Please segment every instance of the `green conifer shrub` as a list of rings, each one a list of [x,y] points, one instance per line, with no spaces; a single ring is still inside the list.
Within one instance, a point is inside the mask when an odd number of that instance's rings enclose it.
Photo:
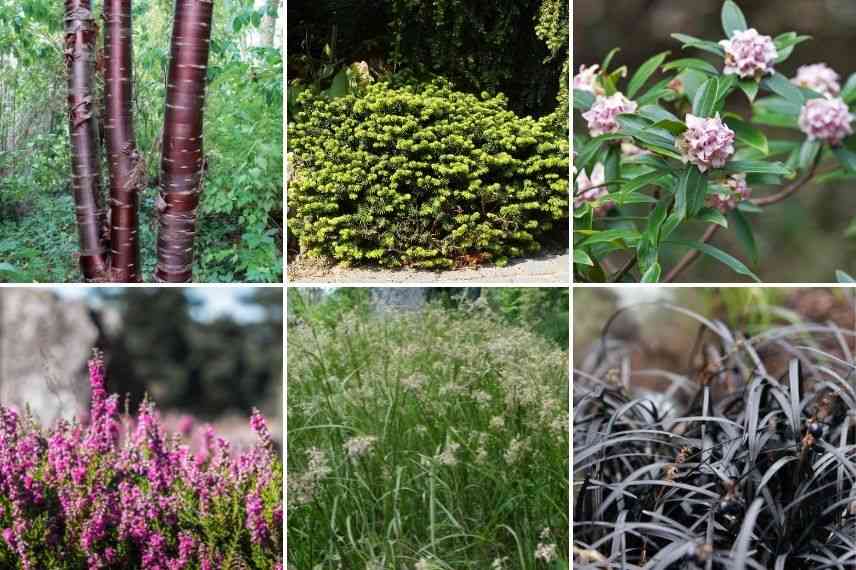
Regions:
[[[504,95],[479,97],[453,90],[448,82],[438,79],[428,83],[400,86],[382,82],[367,86],[363,94],[331,98],[303,93],[295,123],[289,125],[289,145],[293,172],[289,187],[289,228],[299,240],[302,251],[311,256],[326,256],[346,264],[366,262],[388,267],[444,268],[475,259],[504,265],[508,258],[535,252],[551,239],[563,239],[568,228],[568,142],[554,122],[518,116],[508,109]]]

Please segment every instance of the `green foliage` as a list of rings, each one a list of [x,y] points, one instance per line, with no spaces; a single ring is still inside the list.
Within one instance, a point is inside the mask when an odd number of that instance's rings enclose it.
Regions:
[[[339,313],[335,328],[302,320],[289,328],[288,395],[288,563],[295,568],[358,568],[458,570],[567,568],[568,532],[568,352],[523,328],[511,327],[490,311],[472,306],[462,311],[444,309],[436,305],[419,312],[371,316],[350,312]],[[539,544],[555,546],[555,560],[550,563],[535,558]]]
[[[503,287],[499,288],[486,288],[482,291],[491,306],[511,325],[525,328],[553,341],[559,346],[566,347],[569,343],[569,323],[567,316],[569,309],[569,290],[565,288],[520,288]]]
[[[593,137],[583,130],[574,133],[575,171],[592,177],[596,166],[605,176],[596,186],[605,193],[592,199],[582,195],[594,187],[577,177],[575,206],[574,267],[576,281],[585,282],[618,280],[652,282],[665,278],[673,281],[688,264],[674,264],[676,254],[692,251],[724,264],[737,274],[757,281],[758,249],[753,232],[754,218],[764,207],[785,199],[812,178],[815,172],[826,171],[825,179],[856,178],[856,137],[848,137],[839,145],[810,139],[798,126],[798,119],[806,102],[822,94],[794,84],[779,71],[796,46],[809,38],[790,31],[771,39],[777,50],[773,71],[742,79],[724,72],[724,49],[719,43],[678,33],[671,34],[687,50],[701,50],[707,59],[686,56],[668,62],[669,51],[652,56],[633,73],[625,68],[609,69],[617,49],[608,53],[596,75],[592,91],[574,90],[573,105],[577,112],[587,112],[600,96],[622,92],[636,104],[635,111],[617,116],[618,129]],[[720,117],[734,133],[734,151],[722,167],[701,169],[681,156],[681,136],[688,128],[686,117],[689,113],[698,117]],[[750,265],[708,243],[717,227],[731,229],[750,261]],[[725,0],[720,15],[725,38],[749,26],[736,1]],[[734,174],[743,175],[750,190],[768,195],[764,196],[732,193]],[[842,100],[850,105],[856,100],[853,80],[843,87]],[[614,269],[606,258],[633,259],[625,271]],[[703,240],[695,237],[696,227],[702,223],[709,225]],[[734,202],[724,205],[715,198],[726,195]],[[747,100],[752,113],[748,117],[741,114]],[[632,142],[635,152],[622,147]],[[581,117],[576,124],[587,125]]]
[[[499,262],[537,250],[550,238],[560,239],[567,222],[568,141],[547,122],[517,116],[506,108],[505,97],[483,94],[482,98],[452,90],[446,82],[438,80],[431,83],[398,87],[383,82],[368,86],[363,97],[349,95],[333,99],[303,94],[305,109],[289,127],[290,150],[293,154],[293,173],[289,192],[290,228],[310,255],[328,256],[345,263],[373,262],[383,266],[450,267],[471,257]]]

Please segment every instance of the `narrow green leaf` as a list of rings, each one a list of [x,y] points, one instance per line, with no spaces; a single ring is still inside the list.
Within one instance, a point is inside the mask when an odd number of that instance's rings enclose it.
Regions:
[[[833,147],[832,149],[843,168],[851,172],[856,172],[856,153],[843,146],[841,147]]]
[[[735,133],[736,139],[744,144],[761,152],[765,156],[769,154],[769,147],[767,139],[763,132],[746,122],[730,116],[725,118],[725,122]]]
[[[780,162],[752,161],[731,161],[726,164],[723,170],[727,172],[740,172],[747,173],[770,174],[785,176],[790,176],[793,172]]]
[[[573,92],[573,105],[575,109],[582,111],[588,111],[594,103],[595,97],[592,93],[585,91],[575,89]]]
[[[639,90],[658,69],[670,52],[666,51],[654,56],[643,63],[629,81],[627,89],[627,96],[632,99]]]
[[[740,79],[738,83],[739,88],[745,93],[750,103],[753,103],[757,95],[759,88],[759,84],[756,80],[752,79]]]
[[[850,75],[842,89],[840,96],[848,105],[853,103],[856,99],[856,73]]]
[[[612,60],[616,54],[620,51],[620,48],[613,48],[606,56],[601,64],[601,70],[605,73],[607,73]]]
[[[584,251],[578,248],[574,248],[573,253],[574,263],[579,265],[594,266],[594,263],[590,256]]]
[[[713,116],[717,96],[718,86],[718,80],[715,78],[710,78],[702,84],[696,93],[693,102],[692,108],[693,114],[699,117],[708,117]]]
[[[724,49],[715,42],[707,41],[684,34],[678,33],[672,33],[671,37],[683,43],[685,48],[689,47],[699,49],[723,57],[724,55]]]
[[[659,263],[655,263],[648,268],[642,276],[641,283],[658,283],[660,278],[661,272],[661,267]]]
[[[716,67],[704,60],[696,58],[684,58],[672,61],[662,66],[663,71],[690,69],[713,75],[718,75],[718,71]]]
[[[730,211],[729,216],[734,223],[735,235],[749,256],[752,265],[757,266],[759,258],[759,254],[756,242],[751,225],[746,218],[743,212],[738,209]]]
[[[694,249],[717,260],[726,265],[739,274],[747,276],[760,283],[760,279],[740,261],[722,250],[708,244],[696,241],[678,240],[670,240],[666,244]]]
[[[807,170],[814,162],[822,146],[822,142],[815,140],[811,140],[807,138],[803,143],[800,148],[799,162],[798,165],[801,171]]]
[[[783,75],[776,71],[772,76],[763,80],[762,85],[769,90],[779,95],[785,99],[801,107],[805,102],[805,98],[801,90]]]
[[[736,31],[745,31],[748,26],[745,16],[737,4],[731,0],[726,0],[723,5],[721,13],[721,18],[723,30],[728,38],[732,37]]]
[[[716,224],[724,228],[728,228],[728,222],[724,214],[715,208],[703,208],[697,215],[697,219],[707,222]]]
[[[703,208],[706,188],[706,180],[703,174],[694,166],[690,165],[684,170],[679,179],[676,187],[675,206],[675,213],[681,220],[694,216]]]

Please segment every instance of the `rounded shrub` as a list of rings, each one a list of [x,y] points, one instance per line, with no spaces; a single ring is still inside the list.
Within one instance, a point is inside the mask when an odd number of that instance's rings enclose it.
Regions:
[[[427,84],[396,86],[383,82],[368,86],[363,94],[331,98],[302,94],[302,109],[288,128],[293,170],[289,191],[289,227],[299,239],[302,251],[312,256],[328,256],[344,263],[372,262],[382,266],[449,267],[465,262],[489,260],[501,265],[512,257],[539,250],[546,241],[563,237],[568,225],[568,142],[554,122],[518,116],[507,108],[504,96],[477,96],[455,91],[446,81],[436,80]]]

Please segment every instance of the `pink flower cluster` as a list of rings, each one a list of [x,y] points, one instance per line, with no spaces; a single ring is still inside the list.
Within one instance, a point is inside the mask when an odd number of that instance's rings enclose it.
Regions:
[[[713,118],[701,118],[688,113],[686,117],[687,130],[676,140],[676,147],[681,152],[684,162],[689,162],[696,165],[702,173],[709,169],[723,167],[735,151],[734,143],[736,134],[720,119],[719,114]]]
[[[16,567],[31,570],[46,568],[144,568],[152,570],[213,570],[223,568],[226,561],[244,561],[243,566],[282,568],[282,464],[274,450],[265,420],[255,411],[251,423],[259,438],[257,446],[237,454],[224,439],[215,437],[210,427],[203,430],[201,449],[193,451],[180,434],[167,434],[153,405],[143,404],[136,419],[118,415],[118,397],[105,391],[103,363],[97,357],[89,363],[92,399],[87,425],[61,421],[46,434],[30,419],[0,405],[0,560],[17,561]]]
[[[812,140],[818,140],[833,145],[837,145],[853,132],[851,124],[854,116],[841,98],[815,98],[807,101],[801,111],[798,123],[801,130]]]
[[[602,199],[608,195],[608,188],[604,185],[605,181],[605,171],[603,163],[598,163],[592,170],[591,177],[588,176],[585,170],[581,171],[577,177],[577,193],[574,202],[574,207],[578,208],[587,203],[593,204],[594,212],[594,216],[601,216],[605,214],[616,205],[611,201],[602,201]]]
[[[621,128],[616,118],[619,114],[628,114],[636,112],[638,106],[635,102],[630,100],[621,93],[618,92],[610,96],[597,96],[595,101],[589,110],[581,115],[587,120],[589,129],[591,136],[598,136],[603,134],[616,132]]]
[[[599,65],[596,64],[591,66],[581,65],[578,74],[573,77],[573,90],[589,92],[596,95],[602,95],[605,93],[603,88],[597,82],[597,76],[599,72]]]
[[[708,206],[716,209],[723,213],[726,213],[736,208],[739,202],[750,199],[751,194],[751,190],[747,184],[745,174],[740,173],[730,175],[716,192],[708,195],[706,201]]]
[[[840,91],[839,75],[832,69],[824,63],[819,63],[798,67],[797,74],[791,81],[796,85],[811,89],[829,98],[837,96]]]
[[[752,28],[747,30],[735,32],[731,39],[718,42],[725,49],[725,64],[723,72],[727,75],[735,74],[742,78],[759,78],[765,75],[773,73],[773,65],[778,53],[772,38],[758,33],[756,29]]]

